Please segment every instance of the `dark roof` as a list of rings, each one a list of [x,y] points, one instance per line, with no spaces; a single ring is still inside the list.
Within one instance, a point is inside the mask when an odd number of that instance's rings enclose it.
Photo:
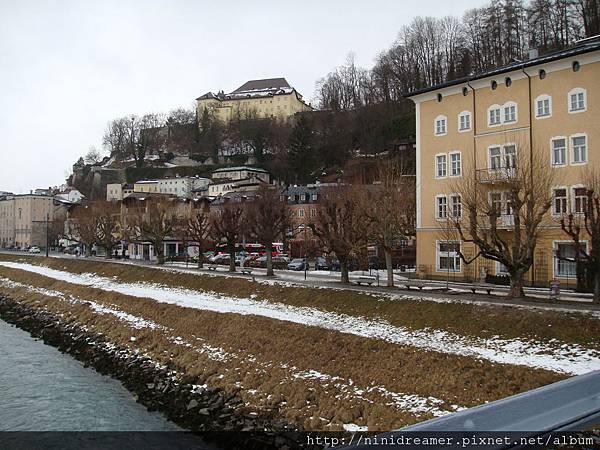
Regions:
[[[585,39],[583,39],[569,48],[549,53],[542,56],[524,61],[515,61],[501,67],[473,75],[449,81],[411,92],[405,95],[407,97],[412,97],[417,95],[451,86],[489,77],[529,67],[543,64],[562,59],[582,54],[600,50],[600,35]]]
[[[262,90],[278,88],[289,88],[291,87],[288,83],[285,78],[272,78],[266,79],[252,80],[248,81],[238,88],[231,93],[236,93],[254,90]]]

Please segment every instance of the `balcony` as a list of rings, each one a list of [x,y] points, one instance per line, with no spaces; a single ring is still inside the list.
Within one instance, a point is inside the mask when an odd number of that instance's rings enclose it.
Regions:
[[[505,167],[493,168],[477,169],[476,174],[477,182],[485,184],[498,184],[505,183],[516,180],[517,176],[517,170],[514,166],[512,167]]]

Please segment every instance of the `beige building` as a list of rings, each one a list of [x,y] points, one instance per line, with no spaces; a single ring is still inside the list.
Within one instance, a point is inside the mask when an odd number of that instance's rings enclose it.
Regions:
[[[158,193],[158,180],[145,180],[139,181],[134,183],[133,191],[137,193]]]
[[[220,92],[216,94],[209,92],[196,99],[198,117],[201,117],[206,109],[215,117],[225,123],[237,117],[244,119],[249,118],[275,118],[284,119],[302,111],[309,111],[313,108],[304,102],[301,95],[283,78],[272,78],[272,79],[250,80],[235,90],[227,94]]]
[[[591,39],[580,42],[571,48],[523,62],[516,62],[496,70],[414,92],[409,97],[416,103],[417,167],[417,269],[429,277],[474,280],[484,273],[503,275],[507,272],[501,264],[481,258],[466,266],[457,255],[459,248],[466,257],[477,255],[472,244],[449,240],[442,231],[448,222],[448,217],[462,217],[461,193],[453,191],[461,177],[472,176],[480,188],[486,191],[490,202],[501,211],[500,222],[509,233],[514,219],[502,189],[503,179],[509,176],[520,156],[536,154],[545,161],[554,173],[556,182],[552,189],[553,201],[551,210],[543,222],[541,236],[535,251],[533,267],[527,275],[528,282],[543,285],[557,277],[563,284],[575,284],[575,263],[556,258],[557,252],[566,257],[573,253],[573,246],[559,224],[560,217],[569,213],[581,213],[585,195],[584,171],[591,168],[600,169],[600,126],[600,39]]]
[[[0,198],[0,247],[24,247],[35,246],[46,247],[46,221],[52,222],[63,215],[64,207],[55,205],[51,196],[31,194],[11,195]]]

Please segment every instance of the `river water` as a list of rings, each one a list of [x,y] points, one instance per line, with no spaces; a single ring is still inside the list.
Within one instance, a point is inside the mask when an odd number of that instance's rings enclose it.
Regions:
[[[75,359],[31,337],[28,333],[0,320],[0,431],[176,431],[181,429],[157,412],[150,412],[143,406],[135,402],[131,394],[118,381],[100,374],[89,368],[85,368]]]

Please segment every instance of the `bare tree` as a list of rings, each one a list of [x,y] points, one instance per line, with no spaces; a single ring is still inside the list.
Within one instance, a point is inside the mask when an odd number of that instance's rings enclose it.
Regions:
[[[178,222],[172,203],[168,198],[154,197],[150,197],[145,200],[146,204],[145,212],[136,220],[136,226],[139,238],[147,240],[152,243],[159,265],[164,264],[165,260],[164,249],[163,247],[165,239],[174,235],[175,228]]]
[[[198,259],[198,268],[203,268],[203,252],[206,251],[207,245],[210,241],[211,231],[211,222],[209,213],[202,208],[197,208],[192,212],[191,217],[187,220],[186,234],[190,241],[190,245],[197,247],[199,252]]]
[[[120,240],[121,236],[120,232],[121,228],[120,212],[120,207],[118,204],[111,202],[99,202],[95,205],[94,212],[97,222],[97,236],[98,242],[102,245],[105,250],[105,257],[108,259],[112,258],[113,250]]]
[[[281,198],[281,195],[278,189],[272,186],[262,185],[248,209],[248,222],[253,233],[261,244],[265,246],[266,250],[267,264],[267,276],[274,276],[272,257],[273,248],[272,244],[278,238],[283,235],[290,226],[290,211],[285,200]]]
[[[89,149],[88,153],[85,155],[84,160],[85,164],[91,165],[96,164],[98,164],[102,159],[102,157],[99,151],[96,147],[92,146]]]
[[[579,213],[571,213],[561,219],[561,229],[573,240],[575,247],[575,253],[574,258],[570,259],[583,269],[583,277],[587,284],[591,284],[593,288],[593,298],[595,303],[600,303],[600,175],[594,171],[589,171],[586,177],[586,192],[584,204],[578,205]],[[582,242],[586,236],[589,238],[589,246]],[[566,256],[558,254],[559,259]],[[582,282],[579,275],[578,282]]]
[[[353,186],[342,185],[321,190],[319,201],[319,207],[316,223],[308,225],[324,247],[335,254],[340,263],[341,279],[343,283],[349,283],[349,263],[352,258],[359,254],[361,249],[367,245],[367,237],[370,231],[371,218],[366,213],[365,201],[368,201],[364,191],[360,186]]]
[[[392,257],[392,250],[396,242],[400,239],[415,235],[416,201],[415,177],[406,174],[401,164],[397,161],[384,161],[379,168],[379,178],[380,184],[372,194],[371,199],[368,203],[368,213],[371,219],[371,239],[384,251],[387,274],[387,285],[390,287],[394,286]]]
[[[96,202],[91,202],[88,204],[74,207],[69,214],[68,224],[69,223],[70,238],[77,241],[85,247],[86,256],[91,256],[91,251],[93,246],[98,240],[98,217],[96,211]]]
[[[534,252],[540,232],[540,228],[552,202],[551,188],[553,183],[553,171],[543,156],[544,152],[535,150],[531,154],[527,153],[515,159],[508,157],[498,168],[469,173],[465,173],[461,180],[453,185],[453,191],[460,194],[459,202],[451,204],[447,215],[462,242],[474,244],[478,251],[474,259],[467,259],[461,249],[459,256],[467,265],[479,256],[499,262],[504,265],[510,276],[509,298],[520,298],[524,296],[524,277],[533,264]],[[493,189],[489,187],[490,176],[494,181]]]
[[[217,241],[225,240],[230,258],[230,272],[236,272],[235,259],[235,248],[237,240],[240,235],[245,215],[245,206],[239,198],[234,199],[224,199],[225,203],[213,212],[211,212],[210,226],[214,236]]]

